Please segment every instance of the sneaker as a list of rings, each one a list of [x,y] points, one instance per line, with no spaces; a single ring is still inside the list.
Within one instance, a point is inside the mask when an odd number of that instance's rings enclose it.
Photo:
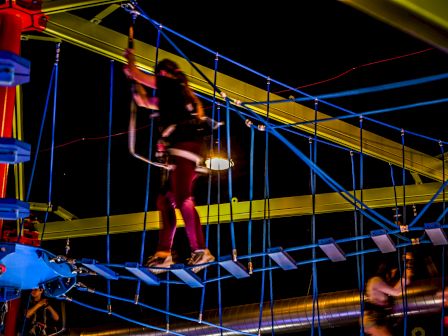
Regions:
[[[157,253],[153,256],[149,257],[145,264],[146,268],[147,266],[151,272],[155,274],[159,274],[165,272],[167,272],[169,267],[173,264],[174,264],[172,255],[168,255],[165,257],[158,256]]]
[[[196,265],[200,265],[196,267],[193,267],[191,270],[195,273],[196,273],[208,266],[207,264],[212,262],[216,259],[215,258],[210,252],[208,249],[198,250],[197,250],[191,253],[191,258],[189,258],[188,262],[188,266]]]

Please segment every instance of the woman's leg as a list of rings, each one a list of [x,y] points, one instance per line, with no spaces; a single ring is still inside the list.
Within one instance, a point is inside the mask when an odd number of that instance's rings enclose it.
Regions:
[[[173,172],[172,177],[172,189],[177,208],[179,208],[185,223],[186,234],[189,241],[190,247],[192,252],[201,249],[205,248],[204,238],[199,216],[195,207],[195,204],[193,196],[193,190],[194,182],[197,176],[195,171],[196,165],[195,163],[187,159],[176,157],[175,160],[176,164],[176,168]]]
[[[157,207],[160,213],[161,219],[161,227],[159,231],[159,238],[158,243],[157,252],[166,252],[170,255],[176,229],[176,221],[174,197],[171,191],[169,191],[166,193],[158,196],[157,203]]]

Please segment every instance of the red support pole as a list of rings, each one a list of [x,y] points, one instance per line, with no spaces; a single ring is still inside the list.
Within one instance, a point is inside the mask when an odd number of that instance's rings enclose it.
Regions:
[[[22,20],[20,16],[4,11],[0,13],[0,50],[13,52],[18,55],[20,54],[20,40],[22,29]],[[0,137],[11,137],[15,102],[16,90],[14,85],[9,87],[0,87],[0,102],[1,106],[0,115]],[[15,336],[17,327],[17,317],[20,316],[19,308],[22,300],[18,298],[8,302],[9,308],[5,323],[5,336]],[[0,164],[0,197],[3,198],[6,196],[6,191],[8,168],[8,164]],[[0,233],[4,221],[0,219]]]
[[[44,31],[48,17],[43,13],[41,8],[42,0],[27,0],[19,2],[15,0],[7,0],[0,4],[0,51],[8,51],[20,57],[21,41],[21,35],[23,31]],[[8,138],[12,136],[12,131],[16,93],[16,86],[0,86],[0,137]],[[5,327],[4,336],[16,336],[17,322],[20,316],[21,297],[8,302],[8,312],[5,319]],[[8,164],[0,164],[0,198],[5,198],[7,189]],[[0,240],[2,235],[3,220],[0,218]]]

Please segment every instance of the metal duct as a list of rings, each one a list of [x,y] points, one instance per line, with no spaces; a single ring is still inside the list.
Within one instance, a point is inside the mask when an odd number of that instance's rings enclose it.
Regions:
[[[320,328],[332,328],[345,326],[358,323],[360,315],[360,292],[357,289],[319,294]],[[275,334],[308,330],[313,324],[313,300],[311,295],[302,297],[276,300],[273,307]],[[441,288],[439,280],[416,281],[413,286],[408,287],[407,304],[408,316],[432,313],[440,311],[442,303],[440,298],[436,297],[437,288]],[[222,326],[239,331],[256,334],[259,332],[259,314],[260,308],[259,303],[223,308],[222,313]],[[190,336],[197,335],[217,336],[226,335],[239,335],[240,333],[226,330],[222,331],[217,327],[171,318],[170,331]],[[107,330],[103,327],[99,329],[86,330],[76,333],[72,330],[70,334],[103,336],[112,335],[141,335],[166,336],[167,333],[145,328],[119,328]],[[260,334],[270,334],[272,330],[271,324],[270,303],[266,302],[263,307],[263,313]],[[219,310],[206,310],[203,315],[203,320],[219,326]],[[403,303],[401,299],[397,299],[392,314],[397,317],[403,315]],[[165,323],[158,321],[145,321],[146,323],[166,329]],[[194,318],[198,318],[197,313],[186,315]],[[317,328],[317,316],[315,316],[314,323]]]

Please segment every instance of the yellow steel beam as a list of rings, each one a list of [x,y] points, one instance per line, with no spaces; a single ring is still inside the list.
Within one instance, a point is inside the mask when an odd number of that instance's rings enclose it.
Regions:
[[[448,2],[445,0],[339,0],[388,24],[420,39],[448,53]]]
[[[68,13],[61,13],[51,15],[45,32],[55,37],[115,60],[124,62],[123,52],[127,45],[128,40],[127,36],[107,28],[100,26]],[[432,157],[408,147],[404,148],[404,161],[402,156],[403,152],[401,143],[395,142],[363,129],[363,153],[401,167],[403,166],[411,171],[438,181],[442,181],[442,163],[440,159]],[[359,128],[340,120],[334,120],[319,123],[317,133],[319,137],[355,150],[360,150],[360,132]],[[220,73],[217,76],[217,85],[232,101],[255,102],[264,101],[266,97],[266,91],[224,74]],[[314,110],[297,103],[290,102],[271,105],[269,115],[271,120],[275,120],[287,124],[293,124],[301,122],[314,120],[315,116]],[[196,90],[208,95],[213,95],[213,90],[204,78],[184,59],[176,55],[160,50],[159,58],[170,58],[178,62],[189,77],[192,87]],[[154,66],[155,47],[140,41],[135,41],[136,59],[137,65],[144,70],[152,73]],[[293,126],[305,132],[314,133],[314,125],[309,124]],[[214,70],[197,65],[203,74],[209,78],[214,78]],[[266,117],[266,109],[261,105],[253,107],[254,112]],[[323,119],[331,117],[323,113],[318,113],[318,119]],[[272,93],[271,101],[283,99]],[[400,140],[400,134],[395,137]]]
[[[49,212],[53,213],[61,218],[65,221],[69,221],[71,220],[78,219],[78,217],[71,213],[67,210],[62,207],[53,205],[48,206],[48,204],[46,203],[29,202],[31,211],[48,212]]]
[[[77,219],[67,221],[47,222],[45,229],[45,239],[49,240],[102,235],[106,234],[107,217],[95,217],[97,218]],[[313,213],[311,195],[298,196],[270,199],[270,218],[276,218],[309,215]],[[369,189],[363,190],[363,202],[372,209],[379,208],[394,207],[398,204],[403,206],[403,188],[398,186],[395,191],[393,187]],[[144,223],[144,212],[110,216],[109,229],[111,234],[143,231]],[[316,203],[315,213],[320,214],[347,211],[353,211],[354,207],[337,193],[316,194]],[[439,182],[417,185],[409,185],[405,187],[405,204],[427,204],[441,186]],[[250,218],[257,220],[263,219],[265,215],[264,208],[265,204],[264,200],[254,200],[252,204],[252,215],[249,211],[250,202],[232,202],[233,221],[237,222],[246,221]],[[230,219],[230,203],[218,205],[214,204],[209,207],[205,205],[197,206],[202,224],[228,223]],[[146,230],[154,230],[159,228],[159,211],[150,211],[147,215]],[[177,212],[178,226],[185,225]],[[434,201],[439,202],[443,200],[442,195]],[[360,190],[355,194],[360,197]],[[395,193],[400,196],[395,200]],[[38,227],[40,232],[42,227]]]

